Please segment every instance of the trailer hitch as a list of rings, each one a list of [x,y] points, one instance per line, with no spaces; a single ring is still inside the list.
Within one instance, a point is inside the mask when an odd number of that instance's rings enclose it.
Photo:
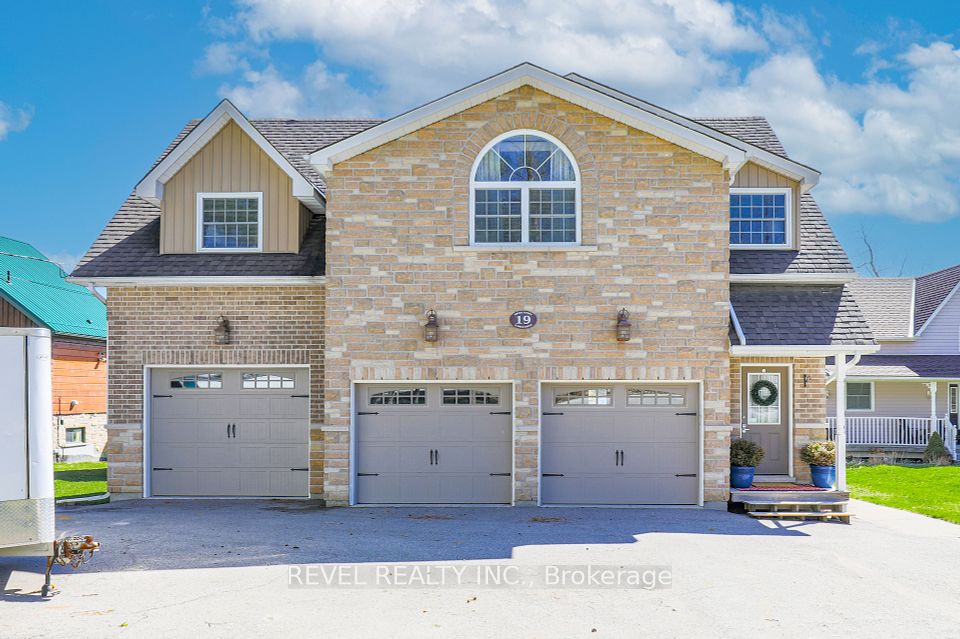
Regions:
[[[47,558],[47,564],[44,584],[41,590],[41,596],[45,597],[50,594],[52,588],[51,579],[51,573],[53,565],[68,566],[75,570],[92,557],[94,552],[100,551],[100,543],[94,540],[93,536],[88,535],[84,536],[71,536],[58,539],[53,542],[53,554]]]

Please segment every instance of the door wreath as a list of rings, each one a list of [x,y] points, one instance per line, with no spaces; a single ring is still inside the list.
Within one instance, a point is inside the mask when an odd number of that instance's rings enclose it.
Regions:
[[[750,392],[750,398],[754,405],[765,407],[773,405],[777,401],[778,395],[778,390],[775,384],[768,380],[759,380],[752,385]],[[765,389],[766,393],[763,392]]]

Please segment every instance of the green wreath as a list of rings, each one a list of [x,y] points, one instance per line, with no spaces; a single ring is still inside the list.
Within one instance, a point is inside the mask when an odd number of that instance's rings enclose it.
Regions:
[[[759,380],[752,385],[750,392],[750,398],[754,405],[766,407],[772,405],[777,401],[778,395],[778,390],[775,384],[768,380]],[[769,393],[764,399],[760,394],[763,389],[767,389]]]

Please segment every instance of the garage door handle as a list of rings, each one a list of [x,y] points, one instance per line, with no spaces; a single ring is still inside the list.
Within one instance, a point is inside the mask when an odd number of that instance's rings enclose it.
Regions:
[[[542,473],[543,478],[544,477],[562,477],[565,475],[562,473]]]
[[[489,473],[489,476],[509,476],[512,474],[510,473]]]
[[[236,423],[232,424],[232,437],[235,438],[236,438]]]
[[[564,415],[564,413],[562,412],[544,412],[541,414],[546,415]]]
[[[163,467],[161,468],[155,467],[151,469],[154,471],[171,471],[174,469],[172,468],[167,468]]]
[[[174,397],[171,395],[167,395],[155,394],[154,393],[153,398],[170,398]]]
[[[292,395],[289,397],[294,398],[309,398],[309,395],[305,394],[301,394],[299,395]]]
[[[379,473],[357,473],[358,478],[359,477],[368,476],[379,476]]]
[[[493,415],[509,415],[512,413],[509,411],[503,411],[495,412],[497,411],[492,411],[488,414]]]
[[[687,474],[676,474],[675,477],[697,477],[697,474],[695,473],[691,473]]]
[[[698,414],[695,412],[678,412],[674,414],[677,416],[695,416]]]
[[[309,470],[308,468],[290,468],[290,471],[305,471],[305,472]]]
[[[357,415],[379,415],[379,412],[378,412],[358,411]]]

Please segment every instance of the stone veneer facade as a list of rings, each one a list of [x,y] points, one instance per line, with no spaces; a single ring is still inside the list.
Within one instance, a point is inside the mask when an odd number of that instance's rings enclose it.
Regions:
[[[150,390],[142,388],[146,365],[169,365],[182,366],[300,364],[310,369],[311,391],[311,417],[310,486],[312,495],[323,496],[323,444],[319,428],[322,412],[324,290],[322,286],[231,286],[227,287],[161,287],[111,288],[107,299],[109,339],[108,400],[108,488],[116,497],[141,496],[143,492],[143,398]],[[231,321],[232,339],[229,345],[214,345],[214,329],[221,314]]]
[[[705,502],[719,504],[728,498],[730,415],[728,328],[729,318],[728,177],[719,163],[529,87],[522,87],[336,165],[328,176],[326,361],[325,368],[325,496],[329,505],[348,502],[348,434],[351,382],[386,380],[490,380],[515,382],[516,454],[515,493],[517,504],[537,501],[538,382],[592,380],[703,380],[705,433]],[[581,170],[582,243],[588,250],[478,250],[468,247],[470,171],[479,152],[495,137],[516,129],[536,129],[556,137],[570,149]],[[423,315],[432,308],[439,314],[441,340],[433,345],[422,340]],[[510,327],[507,316],[521,308],[539,314],[539,324],[526,332]],[[618,343],[613,330],[620,307],[630,310],[634,339]]]

